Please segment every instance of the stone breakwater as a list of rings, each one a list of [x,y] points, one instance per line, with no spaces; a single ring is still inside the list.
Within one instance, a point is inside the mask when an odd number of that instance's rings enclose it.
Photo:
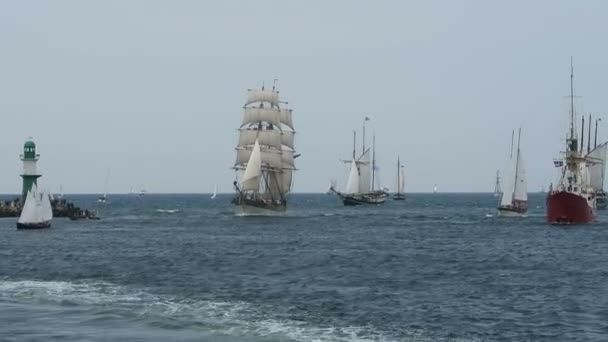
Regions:
[[[51,201],[51,204],[54,217],[73,217],[78,216],[85,210],[64,199],[55,199]],[[15,199],[11,201],[0,201],[0,218],[9,217],[19,217],[20,215],[23,204],[20,199]]]

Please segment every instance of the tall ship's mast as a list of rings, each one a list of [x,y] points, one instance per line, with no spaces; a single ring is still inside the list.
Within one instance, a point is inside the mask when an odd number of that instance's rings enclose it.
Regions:
[[[581,141],[580,148],[575,126],[576,118],[576,113],[574,101],[574,75],[572,62],[571,58],[570,89],[570,127],[566,141],[566,150],[564,153],[564,158],[555,161],[555,166],[560,167],[560,179],[555,187],[551,186],[550,190],[547,197],[547,219],[549,223],[556,224],[573,224],[587,223],[593,221],[596,216],[596,193],[591,185],[590,187],[587,166],[587,159],[583,152],[583,147],[584,143]],[[581,138],[584,132],[584,122],[581,128]]]
[[[270,91],[263,86],[259,89],[250,89],[244,107],[243,119],[239,131],[239,137],[236,149],[237,153],[234,168],[237,172],[237,179],[233,183],[236,193],[233,201],[238,214],[270,214],[285,211],[287,203],[287,196],[291,190],[295,168],[295,158],[299,155],[295,154],[294,142],[295,132],[292,117],[292,110],[284,107],[287,103],[280,100],[278,91],[274,85]]]

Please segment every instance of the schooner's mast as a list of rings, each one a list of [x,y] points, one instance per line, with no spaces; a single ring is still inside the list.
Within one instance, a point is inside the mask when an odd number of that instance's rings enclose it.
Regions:
[[[518,135],[518,141],[516,159],[515,174],[514,185],[513,189],[514,193],[512,198],[515,199],[516,190],[518,182],[519,166],[520,143],[521,135],[521,128],[519,128]]]
[[[374,191],[375,175],[375,133],[373,136],[373,143],[372,148],[373,152],[372,159],[372,180],[371,189],[372,193]]]
[[[568,148],[569,151],[577,152],[578,147],[577,141],[575,135],[575,127],[574,129],[575,121],[575,111],[574,102],[573,79],[573,61],[571,56],[571,64],[570,87],[570,94],[571,106],[570,110],[571,114],[570,127],[570,140]]]

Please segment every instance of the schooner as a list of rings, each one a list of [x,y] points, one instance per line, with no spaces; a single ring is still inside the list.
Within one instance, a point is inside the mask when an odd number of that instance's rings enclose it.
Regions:
[[[264,88],[248,90],[247,99],[243,108],[244,112],[242,122],[240,126],[236,160],[234,167],[237,179],[233,183],[235,190],[235,196],[233,201],[237,215],[270,215],[285,212],[287,203],[287,196],[291,189],[295,167],[294,161],[299,155],[295,154],[294,143],[295,132],[292,117],[292,110],[281,106],[288,103],[280,100],[279,94],[274,85],[270,91]]]
[[[363,146],[362,153],[358,158],[356,152],[356,132],[353,132],[353,146],[352,159],[344,162],[350,164],[350,170],[345,189],[342,192],[338,191],[332,186],[331,191],[338,195],[346,206],[355,206],[363,204],[381,204],[385,202],[387,194],[383,189],[376,190],[374,189],[376,165],[375,164],[375,135],[373,139],[372,148],[366,148],[365,143],[365,127],[364,125],[363,136]],[[365,122],[369,120],[366,116]]]

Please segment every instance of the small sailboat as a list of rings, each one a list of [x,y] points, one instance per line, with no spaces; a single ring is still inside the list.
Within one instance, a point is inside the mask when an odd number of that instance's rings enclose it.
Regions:
[[[343,192],[338,191],[332,187],[332,191],[340,197],[345,206],[355,206],[365,204],[383,204],[388,195],[383,189],[375,190],[375,137],[371,148],[365,148],[365,143],[363,143],[363,152],[357,159],[356,154],[356,132],[353,132],[353,156],[352,160],[346,162],[351,164],[346,186]],[[373,154],[370,162],[370,154]]]
[[[435,183],[433,189],[433,194],[436,194],[438,190],[437,186]]]
[[[521,133],[521,129],[519,129],[517,149],[514,157],[513,154],[513,146],[514,130],[512,136],[511,153],[508,164],[507,170],[505,174],[505,180],[504,189],[497,209],[500,216],[521,216],[525,214],[528,208],[527,191],[527,178],[522,156],[520,145]]]
[[[239,139],[236,149],[237,155],[234,167],[237,178],[233,183],[235,195],[232,201],[237,215],[277,215],[285,212],[287,207],[287,197],[291,190],[295,169],[295,159],[300,155],[295,153],[294,144],[295,132],[292,117],[292,110],[282,106],[287,103],[280,100],[278,91],[274,85],[270,91],[264,88],[249,90],[244,109],[243,121],[239,129]]]
[[[104,187],[104,193],[98,198],[98,202],[101,203],[106,203],[107,197],[107,188],[110,175],[110,169],[107,170],[107,172]]]
[[[494,197],[496,197],[500,196],[502,192],[500,180],[500,172],[498,169],[496,172],[496,176],[494,193]]]
[[[397,169],[397,191],[393,197],[394,200],[403,200],[405,199],[404,188],[405,175],[404,166],[400,164],[400,160],[398,156]]]
[[[214,191],[211,197],[211,199],[215,199],[217,195],[217,183],[214,188]]]
[[[38,191],[36,184],[35,183],[27,194],[25,202],[23,206],[22,211],[17,223],[17,229],[34,229],[49,228],[51,225],[51,221],[53,217],[52,208],[48,194]]]

